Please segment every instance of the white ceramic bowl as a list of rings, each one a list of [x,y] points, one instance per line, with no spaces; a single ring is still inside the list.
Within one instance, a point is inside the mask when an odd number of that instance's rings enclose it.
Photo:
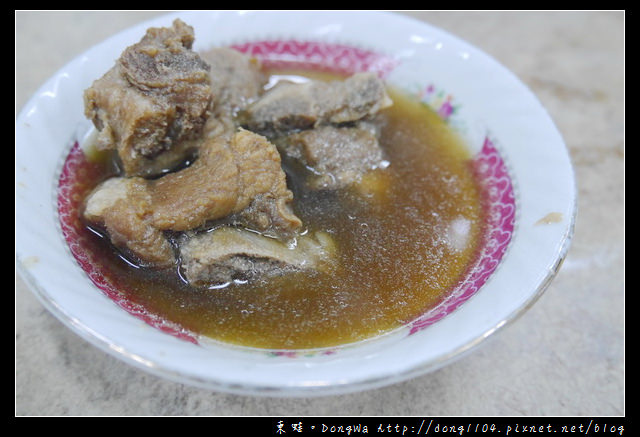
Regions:
[[[216,390],[256,395],[301,396],[342,393],[390,384],[422,374],[451,362],[515,319],[533,304],[554,276],[567,251],[573,228],[576,200],[573,172],[565,145],[554,124],[533,94],[510,72],[476,48],[436,28],[402,16],[376,12],[202,12],[170,14],[122,32],[76,58],[45,83],[23,109],[16,122],[16,250],[18,270],[45,306],[66,325],[96,346],[137,367],[168,379]],[[487,200],[488,219],[483,250],[467,278],[441,305],[404,327],[382,337],[330,349],[299,351],[276,351],[245,348],[202,340],[149,314],[119,296],[79,247],[67,209],[74,198],[68,190],[68,176],[78,169],[82,149],[73,146],[92,128],[83,115],[82,91],[112,66],[124,48],[139,40],[149,26],[167,26],[178,16],[196,29],[195,51],[215,46],[230,46],[259,58],[266,63],[352,73],[367,70],[377,71],[391,84],[417,96],[432,107],[465,137]]]

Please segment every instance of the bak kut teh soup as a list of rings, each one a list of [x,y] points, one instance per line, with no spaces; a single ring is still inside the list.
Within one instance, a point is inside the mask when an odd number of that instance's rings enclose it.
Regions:
[[[412,321],[441,301],[463,278],[479,249],[482,215],[479,191],[469,166],[470,156],[462,141],[430,108],[385,84],[373,73],[360,73],[345,78],[303,71],[267,70],[256,60],[224,47],[199,53],[192,51],[193,29],[177,19],[170,28],[150,28],[142,40],[126,49],[116,64],[85,92],[85,109],[98,134],[86,155],[89,162],[83,172],[76,174],[77,215],[84,248],[108,279],[132,303],[191,332],[225,342],[262,348],[316,348],[344,344],[383,334]]]

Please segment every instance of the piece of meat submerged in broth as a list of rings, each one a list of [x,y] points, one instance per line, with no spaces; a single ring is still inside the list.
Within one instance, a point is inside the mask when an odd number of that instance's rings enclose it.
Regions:
[[[115,149],[125,175],[155,175],[183,160],[192,150],[194,145],[191,141],[200,136],[207,117],[212,94],[209,72],[210,68],[191,47],[194,40],[193,28],[177,19],[170,28],[149,28],[140,42],[128,47],[110,70],[87,89],[84,94],[86,116],[91,119],[99,132],[97,146],[103,149]]]
[[[372,115],[392,104],[383,82],[373,73],[358,73],[342,81],[327,81],[315,80],[302,83],[281,82],[248,107],[243,116],[243,122],[248,129],[271,136],[289,132],[293,130],[310,129],[325,124],[338,124],[357,121]]]
[[[189,283],[197,285],[213,286],[239,280],[246,280],[308,270],[330,271],[334,262],[335,243],[327,233],[308,234],[298,237],[293,245],[288,245],[278,240],[243,229],[222,227],[212,231],[185,238],[185,242],[180,245],[181,268],[185,277]]]
[[[153,222],[156,227],[163,230],[182,231],[199,228],[213,220],[236,214],[242,217],[243,225],[265,232],[271,232],[277,236],[293,235],[302,223],[292,212],[290,203],[294,198],[286,183],[286,176],[281,166],[280,156],[274,145],[262,136],[240,128],[228,141],[224,136],[207,139],[199,157],[194,164],[187,168],[147,182],[154,204]],[[253,214],[248,211],[255,204],[266,205]]]
[[[230,48],[217,47],[200,53],[201,58],[210,66],[210,76],[213,98],[212,107],[214,116],[233,117],[263,94],[265,86],[268,82],[268,76],[263,70],[259,61]]]
[[[172,246],[161,230],[152,225],[152,202],[145,180],[141,178],[133,178],[115,177],[105,181],[96,188],[86,199],[82,217],[95,229],[107,234],[114,246],[123,251],[126,258],[132,258],[142,265],[158,267],[168,267],[174,264],[175,260]]]
[[[196,162],[186,169],[168,174],[160,178],[149,180],[139,177],[119,177],[108,179],[96,188],[87,198],[84,217],[87,221],[106,231],[114,245],[127,248],[144,264],[163,267],[173,262],[172,252],[166,249],[167,241],[161,231],[185,231],[201,228],[209,222],[226,217],[235,217],[235,223],[278,237],[285,240],[294,236],[302,224],[292,211],[290,203],[294,197],[286,184],[286,177],[280,165],[280,157],[274,145],[260,135],[241,129],[229,141],[223,136],[207,139]],[[147,241],[151,239],[159,246],[153,246]]]
[[[392,101],[386,91],[384,83],[373,73],[359,73],[340,81],[309,80],[300,83],[285,81],[279,82],[246,109],[242,115],[242,123],[249,128],[265,134],[277,144],[282,154],[297,161],[309,171],[307,186],[314,190],[333,190],[351,187],[362,193],[372,197],[384,192],[386,182],[383,174],[377,170],[386,168],[389,164],[379,143],[380,120],[376,119],[380,111],[392,105]]]
[[[200,53],[201,58],[210,66],[209,76],[211,81],[212,97],[210,108],[210,112],[205,129],[207,135],[223,135],[232,136],[237,126],[235,119],[238,113],[243,110],[263,93],[269,77],[264,71],[259,61],[230,48],[216,47]]]
[[[290,134],[279,142],[280,147],[286,155],[297,160],[311,171],[307,181],[311,189],[341,189],[362,182],[363,176],[373,170],[386,168],[389,162],[379,144],[375,129],[369,129],[365,126],[349,127],[340,127],[329,125]]]

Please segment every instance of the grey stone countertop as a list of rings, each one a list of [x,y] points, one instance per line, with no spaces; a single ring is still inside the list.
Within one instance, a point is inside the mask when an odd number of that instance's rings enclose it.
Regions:
[[[451,32],[491,55],[517,75],[534,92],[551,115],[566,142],[575,169],[579,204],[572,245],[562,268],[545,293],[521,318],[473,351],[440,370],[383,388],[336,396],[305,398],[268,398],[219,393],[168,381],[134,368],[86,342],[48,312],[16,273],[15,302],[15,416],[281,416],[285,415],[372,416],[392,415],[423,416],[620,416],[625,414],[624,341],[624,11],[507,11],[501,12],[413,11],[404,13]],[[16,115],[43,81],[84,50],[123,29],[159,14],[151,11],[124,12],[16,11]]]

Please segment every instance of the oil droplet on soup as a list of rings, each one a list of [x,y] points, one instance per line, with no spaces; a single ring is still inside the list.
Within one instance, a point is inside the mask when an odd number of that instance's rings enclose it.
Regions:
[[[351,189],[332,192],[306,192],[294,171],[283,162],[295,199],[294,210],[308,229],[326,231],[335,239],[339,255],[337,270],[330,275],[311,271],[294,273],[213,289],[194,288],[181,281],[175,270],[158,272],[138,268],[124,261],[105,240],[86,231],[92,242],[91,248],[108,268],[111,280],[127,293],[129,299],[144,306],[148,310],[193,332],[224,342],[262,348],[306,348],[327,347],[361,340],[385,333],[413,320],[437,304],[462,279],[478,248],[482,212],[477,188],[469,168],[470,155],[462,141],[437,114],[420,102],[391,89],[390,95],[395,103],[382,111],[383,124],[380,140],[391,164],[384,170],[386,191],[383,196],[371,197]],[[280,78],[302,77],[290,72],[278,72]]]

